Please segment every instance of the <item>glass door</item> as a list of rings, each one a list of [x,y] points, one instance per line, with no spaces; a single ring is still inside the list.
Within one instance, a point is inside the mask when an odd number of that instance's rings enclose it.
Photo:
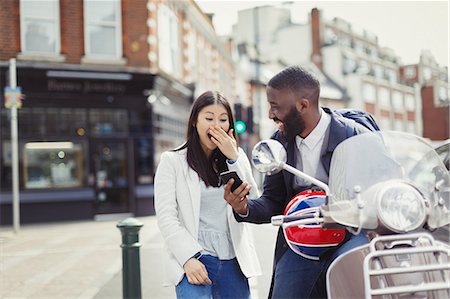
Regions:
[[[92,161],[94,173],[94,182],[96,194],[95,209],[95,214],[124,213],[129,212],[129,194],[128,153],[127,140],[96,140],[91,143]]]

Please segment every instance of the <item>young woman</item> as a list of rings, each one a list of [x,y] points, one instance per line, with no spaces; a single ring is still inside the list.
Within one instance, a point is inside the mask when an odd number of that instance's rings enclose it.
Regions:
[[[234,121],[229,103],[223,96],[216,92],[208,91],[199,96],[193,104],[188,123],[187,140],[179,149],[162,153],[155,177],[155,206],[158,224],[167,248],[166,252],[165,283],[175,285],[177,298],[249,298],[250,294],[248,281],[249,277],[260,275],[260,267],[254,247],[251,243],[253,239],[247,225],[236,222],[231,208],[224,199],[223,185],[227,182],[221,182],[219,175],[222,171],[235,170],[246,186],[250,197],[256,198],[260,195],[252,174],[249,161],[242,149],[237,146],[233,125]]]

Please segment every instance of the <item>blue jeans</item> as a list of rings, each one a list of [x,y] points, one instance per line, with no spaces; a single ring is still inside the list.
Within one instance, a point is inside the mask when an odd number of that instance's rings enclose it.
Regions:
[[[205,299],[216,298],[245,299],[250,298],[250,291],[248,281],[244,274],[242,272],[236,259],[236,258],[229,260],[220,260],[216,257],[208,255],[202,255],[199,260],[205,265],[209,277],[212,282],[212,285],[194,285],[189,283],[185,274],[180,283],[176,287],[176,294],[178,299]]]
[[[363,233],[356,236],[353,236],[336,250],[330,254],[325,256],[318,261],[307,259],[293,252],[290,248],[285,252],[276,265],[274,276],[274,284],[272,294],[272,298],[276,299],[281,298],[326,298],[326,283],[325,279],[327,270],[332,261],[338,256],[351,249],[367,243],[369,241]]]

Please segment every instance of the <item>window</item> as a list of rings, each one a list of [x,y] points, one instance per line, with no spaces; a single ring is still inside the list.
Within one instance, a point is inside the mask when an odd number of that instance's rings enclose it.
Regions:
[[[405,77],[408,79],[414,79],[416,76],[416,67],[414,66],[409,66],[405,68]]]
[[[393,95],[392,99],[393,103],[393,107],[396,112],[400,112],[403,111],[404,104],[403,103],[403,96],[401,92],[397,91],[393,91]]]
[[[121,5],[120,0],[99,1],[91,0],[84,0],[85,33],[85,51],[87,56],[109,59],[118,59],[122,57],[121,13]]]
[[[81,144],[76,144],[72,142],[30,142],[25,144],[23,152],[24,162],[24,184],[26,189],[35,188],[56,188],[79,187],[83,186],[83,153]]]
[[[397,131],[403,131],[404,129],[403,125],[403,121],[399,119],[396,119],[394,122],[394,130]]]
[[[424,67],[423,70],[423,79],[426,81],[430,80],[432,77],[432,72],[430,68],[428,67]]]
[[[449,90],[444,86],[440,86],[438,90],[438,99],[439,104],[448,104],[449,100]]]
[[[135,140],[135,145],[136,151],[135,156],[136,162],[136,175],[138,184],[152,183],[153,177],[153,146],[151,138],[139,138]]]
[[[407,124],[407,132],[414,134],[416,133],[415,128],[415,122],[411,121],[408,121]]]
[[[178,76],[180,75],[180,70],[179,35],[178,22],[177,15],[167,6],[160,3],[158,13],[158,30],[159,52],[159,64],[160,68],[171,74]]]
[[[382,66],[380,65],[374,65],[374,76],[378,79],[382,79],[384,75],[384,70]]]
[[[196,80],[196,76],[195,76],[197,72],[196,70],[197,64],[197,40],[196,35],[194,31],[191,31],[189,35],[188,36],[188,49],[189,65],[191,76],[191,81],[195,81]]]
[[[335,43],[338,39],[338,38],[334,32],[331,28],[327,28],[325,29],[324,40],[324,45],[331,45]]]
[[[344,57],[343,68],[343,72],[344,74],[348,74],[352,73],[356,70],[357,66],[357,64],[355,60],[347,57]]]
[[[59,54],[60,50],[60,38],[59,15],[59,1],[57,0],[38,1],[28,0],[21,0],[20,3],[21,38],[22,52],[34,54]]]
[[[386,71],[387,80],[391,83],[396,83],[397,81],[397,74],[396,70],[389,69],[387,70]]]
[[[78,109],[70,108],[22,108],[18,116],[19,117],[18,126],[19,132],[21,132],[21,136],[34,138],[39,137],[47,138],[49,136],[83,136],[87,127],[87,118],[85,109],[77,108]]]
[[[379,95],[378,93],[379,104],[384,108],[388,108],[388,110],[391,106],[390,101],[390,97],[389,90],[386,88],[382,87],[380,88],[379,89]]]
[[[128,116],[127,110],[123,109],[89,109],[89,121],[91,133],[97,135],[111,135],[119,133],[124,133],[128,132],[129,125]]]
[[[376,99],[376,91],[375,86],[369,83],[364,83],[363,88],[363,95],[365,102],[370,103],[375,103]]]
[[[407,111],[414,111],[415,109],[415,100],[414,95],[408,94],[405,97],[405,107]]]
[[[385,117],[381,117],[380,124],[380,129],[385,130],[389,130],[393,129],[391,127],[391,123],[389,118]]]

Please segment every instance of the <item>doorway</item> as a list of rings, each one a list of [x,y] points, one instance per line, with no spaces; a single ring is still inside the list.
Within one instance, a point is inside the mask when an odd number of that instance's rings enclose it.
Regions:
[[[130,194],[129,190],[130,186],[129,178],[128,151],[128,145],[127,140],[106,140],[102,139],[91,142],[91,161],[94,172],[94,184],[96,197],[94,207],[94,214],[126,213],[130,211]]]

